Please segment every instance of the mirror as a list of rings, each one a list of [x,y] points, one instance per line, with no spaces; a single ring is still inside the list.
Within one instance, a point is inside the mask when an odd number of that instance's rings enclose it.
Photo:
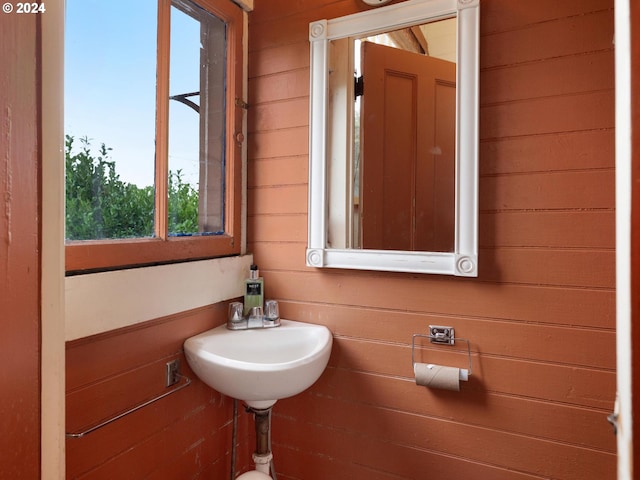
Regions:
[[[405,2],[330,20],[320,20],[310,24],[311,62],[311,115],[309,213],[309,241],[306,258],[308,266],[477,276],[478,78],[479,0],[410,0]]]

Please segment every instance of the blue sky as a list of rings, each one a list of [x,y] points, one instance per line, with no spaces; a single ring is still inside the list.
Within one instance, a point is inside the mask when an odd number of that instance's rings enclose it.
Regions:
[[[122,179],[142,186],[153,184],[155,139],[156,36],[157,0],[67,0],[65,34],[65,132],[77,138],[86,136],[90,138],[95,152],[102,142],[112,149],[111,156]],[[199,28],[196,21],[172,8],[171,95],[199,90]],[[191,109],[173,100],[170,104],[170,170],[181,168],[190,182],[197,183],[198,159],[198,115]]]

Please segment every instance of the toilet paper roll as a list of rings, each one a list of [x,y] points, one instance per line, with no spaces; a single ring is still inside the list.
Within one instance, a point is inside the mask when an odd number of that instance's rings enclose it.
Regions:
[[[468,376],[468,370],[452,367],[432,364],[416,363],[414,365],[415,380],[417,385],[456,391],[460,391],[460,379],[467,380]]]

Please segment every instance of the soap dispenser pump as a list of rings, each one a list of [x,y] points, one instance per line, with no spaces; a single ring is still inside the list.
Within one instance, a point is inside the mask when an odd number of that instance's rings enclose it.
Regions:
[[[264,296],[264,283],[263,278],[259,276],[258,266],[254,264],[251,264],[249,278],[245,280],[244,307],[244,316],[247,316],[252,308],[257,307],[263,308]]]

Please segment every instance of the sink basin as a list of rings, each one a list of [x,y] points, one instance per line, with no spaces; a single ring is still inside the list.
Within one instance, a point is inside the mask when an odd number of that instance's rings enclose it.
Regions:
[[[320,377],[328,362],[332,346],[332,333],[324,326],[288,320],[281,320],[281,327],[247,330],[230,330],[223,325],[185,340],[184,348],[187,360],[194,373],[205,383],[219,392],[242,401],[251,407],[258,409],[265,409],[270,407],[279,399],[296,395],[309,387]]]

